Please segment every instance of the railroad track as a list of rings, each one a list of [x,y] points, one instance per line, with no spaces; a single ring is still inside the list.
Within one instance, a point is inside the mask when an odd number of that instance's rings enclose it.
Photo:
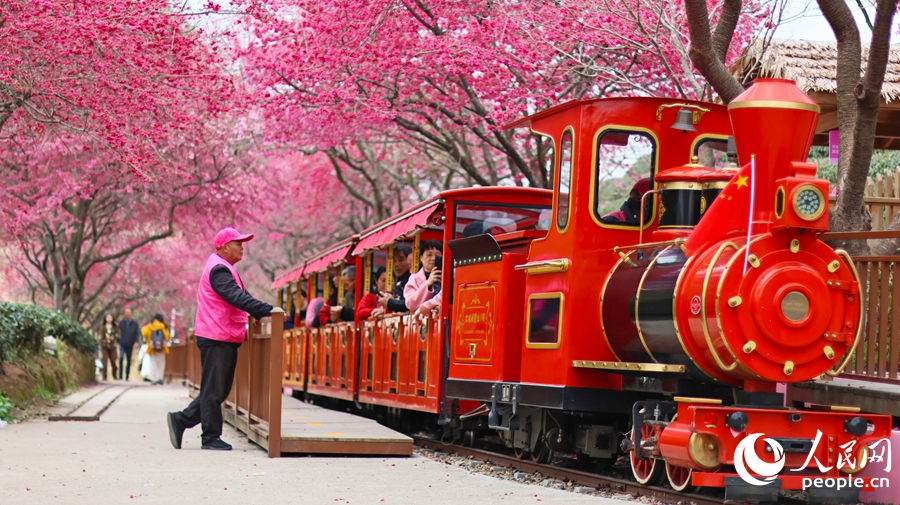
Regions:
[[[667,503],[688,503],[698,505],[722,505],[725,499],[690,493],[680,493],[666,488],[651,486],[644,486],[632,481],[545,464],[540,464],[489,451],[452,444],[446,444],[430,438],[413,436],[416,445],[421,447],[482,461],[528,473],[540,472],[543,476],[564,481],[570,481],[579,486],[591,487],[600,490],[605,490],[620,494],[629,494],[635,496],[648,496]]]

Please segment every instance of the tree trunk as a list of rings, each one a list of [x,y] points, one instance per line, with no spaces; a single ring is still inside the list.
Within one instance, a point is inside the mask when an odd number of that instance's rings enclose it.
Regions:
[[[725,66],[724,59],[731,41],[742,4],[741,0],[726,0],[723,5],[723,10],[720,17],[721,21],[715,32],[715,40],[711,39],[709,17],[706,0],[685,0],[685,11],[688,19],[691,44],[690,57],[696,68],[707,80],[726,105],[745,89],[731,74]]]
[[[838,194],[835,209],[831,216],[830,228],[834,231],[867,231],[871,229],[871,218],[864,204],[864,193],[874,147],[875,131],[881,100],[881,93],[889,55],[892,19],[897,7],[897,0],[878,0],[876,14],[865,75],[861,81],[859,74],[861,65],[861,46],[859,32],[851,12],[844,0],[818,0],[820,8],[834,31],[837,41],[837,69],[836,73],[839,135]],[[868,245],[865,241],[839,241],[830,245],[843,248],[853,255],[864,255],[870,252]]]
[[[897,255],[900,250],[900,238],[892,238],[888,239],[881,239],[875,240],[871,248],[871,254],[878,256],[890,256]],[[895,231],[900,230],[900,213],[897,213],[886,230]]]

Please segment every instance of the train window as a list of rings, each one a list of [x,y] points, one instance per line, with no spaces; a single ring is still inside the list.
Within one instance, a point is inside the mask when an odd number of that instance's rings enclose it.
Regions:
[[[520,231],[541,229],[541,221],[542,213],[548,208],[540,206],[521,206],[510,204],[469,203],[458,202],[456,207],[455,216],[455,227],[456,237],[461,238],[486,233],[493,235]]]
[[[695,144],[693,156],[697,156],[700,164],[710,168],[720,169],[730,165],[727,154],[727,139],[717,138],[702,138]]]
[[[656,153],[656,142],[650,134],[638,131],[618,130],[608,130],[601,133],[597,140],[596,153],[597,162],[593,197],[595,218],[603,225],[637,227],[640,213],[640,197],[653,186],[652,182],[655,171]],[[653,221],[653,199],[647,198],[644,223]]]
[[[569,204],[571,181],[573,146],[573,131],[570,129],[566,129],[563,134],[560,144],[559,179],[557,191],[557,200],[556,221],[558,230],[561,232],[565,230],[567,226],[569,217]]]
[[[534,132],[535,148],[535,152],[541,174],[542,181],[545,188],[552,188],[554,184],[555,154],[554,141],[552,137]]]
[[[558,348],[560,344],[561,324],[561,319],[563,304],[563,293],[555,293],[534,294],[529,297],[527,319],[528,323],[526,343],[526,347],[533,348]]]

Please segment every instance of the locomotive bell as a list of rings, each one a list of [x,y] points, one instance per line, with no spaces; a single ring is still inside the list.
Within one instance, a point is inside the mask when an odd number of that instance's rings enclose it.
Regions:
[[[696,130],[693,123],[693,113],[689,110],[685,108],[681,108],[677,114],[675,123],[671,127],[672,129],[695,132]]]

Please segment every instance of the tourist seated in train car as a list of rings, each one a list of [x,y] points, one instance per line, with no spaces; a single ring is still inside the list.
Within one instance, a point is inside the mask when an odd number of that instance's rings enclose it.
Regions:
[[[476,220],[467,224],[463,230],[463,238],[466,238],[483,234],[498,235],[516,230],[516,223],[512,220],[507,218],[493,217],[489,217],[484,220]]]
[[[409,280],[404,289],[407,309],[421,315],[430,315],[431,310],[440,306],[441,277],[442,245],[439,241],[431,240],[421,241],[420,248],[420,261],[422,265],[419,271],[410,276]]]
[[[552,209],[545,209],[541,211],[538,219],[538,223],[535,227],[536,230],[540,230],[545,231],[549,230],[553,219],[553,214]]]
[[[385,313],[385,308],[379,306],[379,296],[386,291],[387,273],[385,267],[377,267],[373,273],[374,281],[370,291],[360,301],[357,310],[357,317],[361,320],[379,316]]]
[[[640,220],[640,212],[641,198],[650,188],[650,178],[642,178],[636,182],[629,193],[629,197],[621,206],[619,210],[611,212],[601,217],[601,222],[608,224],[621,224],[637,226]],[[645,210],[645,218],[651,214]]]
[[[354,307],[355,303],[355,283],[356,269],[355,265],[349,265],[342,270],[341,277],[345,294],[338,304],[333,305],[329,303],[324,304],[319,313],[320,324],[324,325],[328,323],[349,322],[354,321],[355,313]]]
[[[305,323],[308,328],[316,328],[320,327],[321,323],[318,317],[320,311],[325,302],[321,291],[318,291],[313,299],[309,302],[305,317]]]
[[[412,254],[412,247],[407,244],[395,244],[393,250],[393,264],[394,284],[392,292],[381,292],[379,295],[378,304],[388,312],[403,313],[408,311],[405,300],[404,289],[410,277],[410,257]]]
[[[301,288],[299,300],[300,299],[301,306],[299,311],[297,310],[296,301],[292,298],[290,301],[290,308],[284,320],[284,329],[287,330],[295,328],[295,320],[304,321],[305,319],[307,305],[306,294],[306,290]]]
[[[301,298],[300,296],[301,303],[299,313],[299,320],[305,320],[308,306],[307,291],[301,288]]]
[[[463,230],[463,238],[468,238],[474,236],[485,234],[489,232],[485,225],[485,222],[482,220],[476,220],[467,224]]]

